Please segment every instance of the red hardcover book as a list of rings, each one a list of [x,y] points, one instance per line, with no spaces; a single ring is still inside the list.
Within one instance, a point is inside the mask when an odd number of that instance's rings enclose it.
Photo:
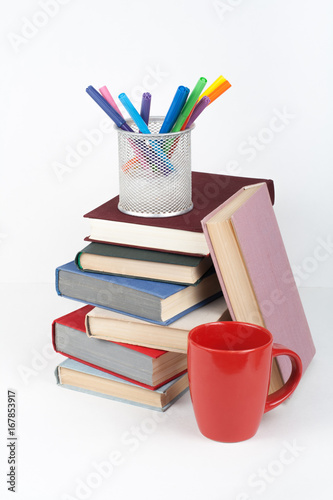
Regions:
[[[207,255],[209,251],[200,221],[244,186],[263,182],[267,184],[272,204],[274,203],[274,185],[272,180],[231,176],[200,172],[192,172],[192,193],[193,209],[186,214],[173,217],[153,218],[131,216],[123,213],[118,210],[119,197],[117,196],[83,216],[90,221],[91,233],[87,240],[146,248],[164,251],[198,255]]]
[[[187,370],[187,354],[171,352],[139,346],[87,337],[85,326],[86,314],[92,310],[93,306],[88,305],[54,320],[52,324],[52,341],[55,351],[67,357],[124,379],[146,388],[153,390],[176,378]]]

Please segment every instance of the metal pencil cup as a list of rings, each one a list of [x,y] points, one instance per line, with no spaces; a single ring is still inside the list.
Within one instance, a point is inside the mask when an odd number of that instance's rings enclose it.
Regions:
[[[151,117],[149,123],[151,134],[140,134],[132,121],[127,122],[133,129],[135,133],[128,132],[118,129],[119,175],[119,201],[118,208],[121,212],[131,215],[143,217],[166,217],[175,216],[186,213],[193,208],[191,178],[191,131],[193,127],[180,132],[163,134],[158,133],[163,122],[164,117]]]

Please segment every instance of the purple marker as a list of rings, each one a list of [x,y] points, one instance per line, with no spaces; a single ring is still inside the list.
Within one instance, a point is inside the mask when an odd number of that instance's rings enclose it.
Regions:
[[[185,128],[186,129],[190,128],[190,127],[198,117],[203,111],[210,103],[210,98],[207,96],[203,96],[196,105],[193,111]]]
[[[147,126],[149,122],[150,109],[151,101],[151,94],[148,92],[144,93],[143,92],[142,98],[140,114]]]

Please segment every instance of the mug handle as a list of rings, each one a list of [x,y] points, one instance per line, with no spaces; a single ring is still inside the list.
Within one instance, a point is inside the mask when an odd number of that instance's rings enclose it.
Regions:
[[[272,357],[283,355],[289,356],[292,366],[292,371],[290,376],[286,383],[279,389],[272,394],[268,395],[265,407],[264,413],[268,412],[276,407],[284,401],[293,393],[297,386],[300,381],[302,374],[302,362],[299,356],[294,352],[282,345],[273,343],[272,352]]]

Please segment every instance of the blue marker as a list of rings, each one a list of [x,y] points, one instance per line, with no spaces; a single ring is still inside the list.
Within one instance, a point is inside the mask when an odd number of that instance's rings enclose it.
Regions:
[[[118,127],[129,132],[134,132],[131,128],[126,122],[126,121],[104,98],[93,86],[87,86],[86,91],[92,98],[105,112],[114,122]]]
[[[160,133],[166,133],[170,132],[178,117],[186,101],[187,97],[189,93],[189,88],[183,86],[179,86],[176,92],[172,102],[159,132]]]
[[[125,93],[121,93],[118,97],[133,120],[139,129],[140,132],[144,134],[151,134],[150,130]],[[172,164],[163,150],[160,146],[157,141],[153,140],[149,140],[148,144],[152,147],[153,151],[149,154],[156,153],[157,157],[157,161],[162,162],[166,168],[166,173],[173,170],[174,168]]]
[[[146,134],[150,134],[150,131],[147,125],[138,112],[131,102],[127,95],[125,93],[121,93],[118,97],[138,128],[140,132]]]

